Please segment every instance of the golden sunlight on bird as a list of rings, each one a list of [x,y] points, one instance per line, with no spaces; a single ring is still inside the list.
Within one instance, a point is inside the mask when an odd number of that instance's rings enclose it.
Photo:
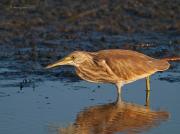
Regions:
[[[77,51],[73,52],[64,58],[54,63],[47,66],[46,68],[50,68],[63,65],[71,65],[75,67],[77,75],[81,78],[87,81],[97,83],[111,83],[116,85],[117,87],[118,99],[121,93],[121,87],[125,84],[135,81],[139,79],[146,78],[146,83],[147,91],[151,90],[150,89],[149,76],[153,74],[158,71],[163,71],[168,69],[170,65],[168,62],[170,60],[179,60],[179,58],[156,59],[135,51],[118,49],[112,49],[108,50],[103,50],[95,52],[79,51]]]

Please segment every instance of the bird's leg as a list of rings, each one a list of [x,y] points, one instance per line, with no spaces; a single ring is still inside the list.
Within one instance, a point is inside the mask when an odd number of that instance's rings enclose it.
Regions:
[[[149,102],[150,94],[150,76],[147,76],[146,79],[146,102],[145,106],[149,106]]]
[[[145,106],[149,106],[150,104],[149,99],[150,101],[149,97],[150,99],[150,90],[146,90],[146,101]]]
[[[150,76],[147,76],[146,79],[146,91],[150,91]]]
[[[122,84],[121,83],[117,83],[116,85],[117,89],[117,100],[115,101],[121,101],[121,90]]]

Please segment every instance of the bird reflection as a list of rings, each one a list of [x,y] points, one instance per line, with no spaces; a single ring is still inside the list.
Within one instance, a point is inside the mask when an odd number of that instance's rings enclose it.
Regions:
[[[167,120],[169,117],[169,113],[165,111],[154,111],[147,107],[131,103],[129,103],[122,101],[118,101],[118,102],[101,105],[94,106],[87,108],[79,113],[77,116],[74,124],[72,124],[65,128],[58,128],[58,134],[107,134],[124,133],[131,134],[135,134],[147,131],[154,127],[156,127],[163,121]]]

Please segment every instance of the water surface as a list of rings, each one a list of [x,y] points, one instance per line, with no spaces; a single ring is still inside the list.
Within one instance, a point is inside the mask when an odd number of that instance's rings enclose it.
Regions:
[[[178,96],[180,92],[180,87],[179,82],[172,82],[162,81],[157,78],[171,74],[167,73],[160,74],[158,73],[152,76],[151,82],[150,103],[150,107],[145,107],[145,80],[141,80],[124,86],[122,94],[123,98],[123,102],[113,103],[116,99],[116,93],[115,86],[108,84],[94,84],[83,81],[76,82],[56,81],[46,81],[40,82],[34,89],[32,85],[21,89],[17,86],[6,86],[0,88],[0,104],[1,108],[0,115],[0,129],[1,133],[6,134],[12,133],[17,134],[23,133],[30,134],[46,134],[44,133],[53,134],[66,133],[70,131],[74,133],[138,133],[168,133],[179,133],[180,122],[179,118],[180,107],[178,102],[180,101]],[[5,83],[11,83],[16,82],[15,80],[10,80]]]
[[[18,41],[10,39],[14,45],[6,43],[0,45],[1,52],[0,53],[0,125],[0,132],[4,134],[54,134],[63,133],[61,134],[72,133],[109,133],[113,134],[122,133],[142,133],[146,134],[159,133],[167,134],[172,133],[179,133],[180,121],[180,106],[178,102],[180,102],[179,93],[180,95],[180,67],[178,62],[171,62],[171,68],[163,73],[157,73],[151,77],[150,107],[144,107],[145,103],[145,80],[140,80],[124,86],[122,94],[123,103],[114,103],[116,99],[116,90],[114,85],[108,84],[99,84],[89,83],[79,79],[71,67],[63,67],[47,70],[43,69],[47,64],[51,63],[74,50],[83,50],[94,51],[102,49],[119,48],[135,50],[146,54],[150,56],[158,58],[174,56],[178,56],[180,48],[179,42],[180,36],[175,32],[169,32],[167,33],[141,33],[114,35],[96,32],[58,33],[58,39],[40,39],[33,42],[22,45],[25,37],[18,39]],[[72,34],[74,38],[66,38]]]

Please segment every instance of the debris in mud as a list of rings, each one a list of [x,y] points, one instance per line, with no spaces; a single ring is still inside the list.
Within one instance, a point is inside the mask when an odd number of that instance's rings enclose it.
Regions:
[[[19,83],[21,84],[19,86],[21,91],[24,87],[30,87],[30,85],[33,89],[34,91],[35,87],[35,81],[30,79],[23,79],[23,81]]]

